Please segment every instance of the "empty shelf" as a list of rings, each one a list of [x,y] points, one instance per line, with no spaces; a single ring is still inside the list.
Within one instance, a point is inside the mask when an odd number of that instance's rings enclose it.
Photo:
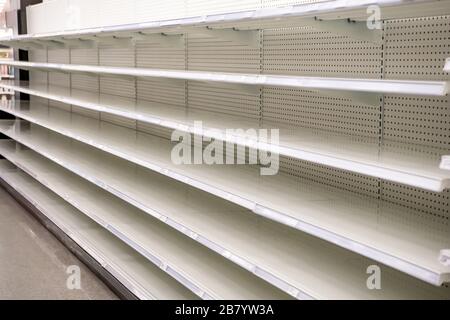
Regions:
[[[177,187],[166,189],[168,200],[157,206],[159,199],[166,199],[161,192],[153,201],[148,194],[138,190],[157,190],[162,184],[152,171],[173,178],[183,184],[199,189],[248,209],[257,214],[323,239],[378,261],[430,283],[437,285],[450,280],[450,268],[443,265],[438,261],[439,251],[450,246],[449,227],[442,228],[440,222],[428,223],[425,218],[402,207],[311,183],[298,181],[281,174],[274,176],[260,176],[258,168],[247,166],[209,166],[205,165],[185,166],[174,165],[170,159],[171,146],[169,141],[93,119],[47,107],[36,113],[32,110],[16,114],[39,125],[27,129],[26,122],[20,130],[21,123],[13,120],[1,121],[0,132],[12,138],[143,210],[158,215],[167,215],[171,208],[163,205],[171,202],[170,194],[176,194]],[[191,199],[188,206],[197,208],[203,205]],[[149,169],[135,169],[127,160]],[[72,142],[63,136],[71,138],[82,143]],[[108,153],[115,155],[124,160],[109,156]],[[62,134],[58,135],[40,126]]]
[[[220,212],[209,210],[215,207],[217,200],[204,199],[205,209],[195,212],[178,212],[178,215],[193,224],[220,243],[232,249],[228,254],[222,254],[230,259],[246,257],[259,262],[254,273],[273,279],[285,274],[303,290],[300,295],[297,288],[290,293],[300,298],[333,299],[354,299],[358,298],[369,299],[379,298],[392,299],[404,298],[413,299],[421,297],[447,299],[450,293],[449,288],[436,288],[389,269],[383,269],[383,289],[379,291],[366,289],[365,284],[367,279],[366,268],[374,263],[342,249],[260,218],[250,216],[238,211]],[[133,238],[152,243],[171,239],[168,232],[165,240],[155,239],[155,224],[160,222],[130,207],[120,200],[31,151],[16,151],[14,142],[2,142],[2,153],[15,164],[23,168],[39,181],[84,212],[97,215],[97,219],[104,220],[108,227],[125,231],[131,235],[129,239]],[[225,285],[229,279],[237,279],[217,270],[224,277],[220,281]],[[198,259],[194,250],[190,249],[191,259]],[[261,264],[272,272],[267,272],[257,268]],[[330,281],[329,277],[340,276],[339,280]],[[179,262],[189,260],[187,257],[181,257]],[[232,252],[238,252],[238,256],[232,256]],[[197,234],[191,234],[192,238],[196,239]],[[208,273],[212,270],[201,270]]]
[[[7,160],[0,160],[0,177],[40,210],[43,214],[63,231],[113,275],[126,287],[140,299],[196,299],[195,295],[160,270],[118,239],[89,219],[73,207],[25,174],[13,168]]]
[[[22,159],[21,154],[16,155],[3,149],[5,157],[54,192],[116,236],[199,296],[205,299],[273,299],[288,298],[277,290],[231,262],[227,262],[222,256],[213,254],[206,248],[165,225],[160,221],[147,215],[110,194],[94,186],[64,169],[50,163],[43,158],[33,159],[33,155],[29,158]]]
[[[441,156],[445,155],[443,150],[433,150],[429,147],[414,146],[386,141],[383,145],[379,146],[379,139],[346,136],[317,130],[305,129],[295,129],[283,127],[276,123],[267,122],[263,123],[247,118],[221,114],[219,118],[215,113],[176,107],[168,105],[145,101],[139,101],[114,96],[52,86],[40,85],[31,86],[27,83],[1,82],[0,88],[4,88],[93,110],[162,126],[170,129],[199,134],[212,138],[220,137],[217,133],[217,128],[222,134],[221,138],[228,142],[249,146],[257,145],[260,150],[274,151],[282,155],[319,164],[408,185],[432,191],[439,192],[450,187],[450,171],[440,169]],[[263,128],[268,129],[279,128],[279,144],[275,145],[262,141],[254,143],[243,134],[230,136],[225,136],[225,131],[232,128],[255,129]],[[203,128],[201,132],[195,125],[195,121],[202,121]]]
[[[70,64],[61,64],[17,61],[0,62],[0,65],[7,65],[23,69],[35,69],[59,72],[80,73],[85,73],[123,77],[160,78],[174,80],[186,80],[210,82],[249,86],[270,86],[307,89],[341,91],[347,91],[371,93],[398,94],[430,96],[445,96],[449,90],[449,83],[445,81],[424,81],[402,80],[357,79],[345,78],[317,77],[285,76],[280,75],[227,73],[199,71],[168,70],[158,69],[80,65]]]
[[[313,22],[325,20],[344,20],[348,19],[365,22],[368,16],[367,7],[371,5],[376,5],[381,7],[381,19],[407,18],[450,14],[449,0],[360,0],[337,0],[335,1],[323,1],[316,3],[299,4],[275,8],[267,8],[199,16],[118,26],[92,28],[83,30],[66,31],[32,35],[15,36],[2,38],[0,42],[6,45],[15,45],[15,42],[32,42],[38,40],[47,41],[81,39],[106,36],[115,36],[119,38],[128,37],[140,31],[144,33],[144,37],[148,33],[182,33],[200,28],[229,29],[233,28],[242,30],[251,29],[278,28],[292,27],[308,25],[308,19]]]

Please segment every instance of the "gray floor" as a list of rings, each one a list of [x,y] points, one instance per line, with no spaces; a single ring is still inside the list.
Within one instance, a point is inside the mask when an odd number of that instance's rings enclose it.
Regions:
[[[0,186],[0,299],[118,299],[115,295],[85,266],[74,256],[30,214],[19,205],[4,189]],[[69,275],[66,273],[68,266],[78,265],[81,271],[81,289],[69,290],[66,283]]]

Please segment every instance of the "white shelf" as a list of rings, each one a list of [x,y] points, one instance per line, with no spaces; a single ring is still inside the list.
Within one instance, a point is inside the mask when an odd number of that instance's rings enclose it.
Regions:
[[[270,86],[307,89],[356,92],[390,94],[398,94],[428,96],[445,96],[449,91],[449,83],[445,81],[422,81],[406,80],[362,79],[319,77],[286,76],[265,74],[249,74],[196,71],[169,70],[159,69],[119,67],[81,65],[71,64],[61,64],[17,61],[0,62],[0,65],[7,65],[23,69],[35,69],[58,72],[81,73],[88,73],[102,75],[109,75],[128,78],[131,77],[154,78],[177,80],[187,80],[209,82],[248,86]]]
[[[316,3],[301,4],[275,8],[269,8],[183,18],[161,21],[156,21],[118,26],[93,28],[89,29],[17,36],[1,38],[0,43],[7,45],[14,45],[14,42],[31,42],[39,40],[83,39],[95,36],[101,37],[114,36],[119,38],[128,37],[140,31],[146,33],[183,33],[207,27],[217,29],[236,29],[240,30],[253,29],[278,28],[302,26],[315,23],[324,20],[345,20],[349,19],[364,22],[368,19],[367,6],[376,5],[381,7],[381,19],[407,18],[450,14],[449,1],[445,0],[342,0],[335,1],[324,1]]]
[[[74,208],[24,173],[13,168],[7,160],[0,160],[0,177],[40,210],[44,215],[54,223],[120,281],[126,287],[140,299],[196,299],[195,295],[166,275],[158,268],[154,266],[129,247]]]
[[[364,289],[367,276],[364,271],[371,262],[343,250],[267,221],[249,216],[242,212],[230,210],[230,205],[224,213],[210,208],[216,208],[217,201],[207,197],[202,199],[205,206],[198,212],[189,212],[177,211],[178,215],[221,243],[234,250],[222,252],[226,258],[239,262],[242,257],[258,260],[258,265],[249,266],[260,278],[264,275],[273,281],[280,275],[288,274],[303,291],[299,292],[297,288],[289,288],[291,294],[299,298],[334,299],[353,299],[357,298],[372,299],[381,298],[392,299],[405,298],[412,299],[420,297],[435,298],[449,298],[450,289],[431,287],[392,270],[383,270],[383,291]],[[155,220],[134,209],[82,179],[31,151],[16,151],[14,141],[1,142],[1,153],[18,166],[82,211],[91,215],[95,212],[96,218],[107,222],[107,227],[122,231],[127,240],[138,239],[147,243],[166,242],[173,237],[167,230],[163,239],[156,238]],[[186,246],[178,244],[184,255],[180,257],[178,263],[183,266],[188,260],[207,262],[197,257],[195,250],[184,251]],[[222,286],[228,286],[227,281],[229,274],[216,269],[217,274],[222,276]],[[339,274],[340,279],[330,282],[327,275]],[[151,191],[151,198],[160,195],[161,191],[156,194]],[[262,263],[269,271],[259,268]],[[196,232],[190,236],[198,240]],[[185,253],[195,256],[189,259]],[[233,256],[233,252],[239,252],[238,256]],[[213,242],[208,245],[214,248]],[[357,282],[362,284],[358,289]],[[211,270],[201,270],[206,273]],[[240,284],[245,285],[241,279]]]
[[[378,261],[420,279],[436,285],[450,281],[450,268],[438,263],[439,251],[450,246],[450,230],[437,222],[431,224],[402,207],[322,186],[317,186],[308,181],[299,182],[281,174],[274,176],[260,176],[258,168],[246,166],[175,166],[170,159],[171,146],[169,141],[132,130],[51,108],[33,106],[29,111],[10,108],[1,109],[80,142],[75,146],[63,137],[38,126],[33,126],[30,135],[17,129],[13,121],[3,121],[0,132],[18,141],[148,213],[166,215],[170,208],[164,207],[154,208],[159,199],[165,199],[162,193],[152,201],[147,193],[139,193],[138,190],[158,190],[160,183],[154,185],[151,181],[159,181],[150,170],[174,179],[250,210],[257,214],[325,240]],[[126,170],[128,160],[151,170],[139,169],[138,174],[133,167]],[[202,204],[193,205],[197,202],[193,198],[188,206],[197,207]],[[112,160],[109,153],[125,160]],[[82,155],[80,160],[71,154]],[[408,221],[406,227],[402,218]],[[430,240],[429,233],[434,235]]]
[[[248,146],[255,145],[261,150],[276,151],[282,155],[387,180],[412,186],[436,192],[441,192],[445,189],[450,187],[450,171],[440,169],[441,156],[445,155],[442,150],[433,150],[429,147],[414,146],[398,143],[388,142],[380,147],[378,139],[346,136],[317,130],[288,128],[277,123],[266,122],[262,123],[251,119],[223,114],[219,117],[215,113],[182,108],[146,101],[140,101],[114,96],[52,86],[36,85],[31,86],[27,83],[1,82],[0,88],[16,91],[96,111],[103,112],[172,129],[199,134],[212,138],[218,138],[217,133],[213,129],[218,129],[224,133],[227,128],[240,128],[244,129],[253,128],[279,128],[280,137],[279,146],[260,141],[257,143],[238,135],[229,138],[224,141]],[[194,121],[203,121],[203,131],[195,130]],[[439,156],[429,156],[435,153]]]
[[[15,154],[15,145],[2,144],[1,153],[10,161],[79,210],[123,241],[201,298],[208,299],[278,299],[288,297],[269,285],[257,279],[231,262],[227,262],[222,256],[211,254],[208,249],[188,239],[162,222],[147,215],[110,194],[90,184],[84,180],[34,154]],[[228,282],[229,278],[237,281]]]

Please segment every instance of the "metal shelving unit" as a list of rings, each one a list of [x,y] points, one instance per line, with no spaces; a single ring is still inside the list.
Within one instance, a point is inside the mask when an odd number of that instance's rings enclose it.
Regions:
[[[213,239],[206,247],[229,247],[221,250],[222,255],[252,271],[257,275],[274,283],[296,298],[335,299],[354,299],[360,297],[370,299],[384,297],[420,298],[418,297],[439,298],[446,297],[447,291],[425,286],[418,281],[408,280],[409,287],[405,287],[393,282],[381,293],[374,291],[365,293],[353,284],[364,282],[365,275],[352,272],[367,261],[357,256],[318,242],[297,232],[290,232],[271,223],[258,222],[255,228],[255,219],[248,219],[240,212],[216,212],[207,210],[196,214],[186,213],[191,225],[196,223],[196,229],[201,230]],[[221,262],[216,264],[205,256],[197,254],[196,247],[189,247],[183,243],[168,244],[177,233],[164,230],[158,239],[159,230],[155,225],[155,221],[95,187],[31,151],[16,152],[14,141],[9,141],[1,146],[1,154],[14,164],[26,171],[38,181],[53,191],[134,248],[142,248],[143,254],[159,266],[164,265],[168,273],[172,265],[150,253],[149,248],[161,247],[158,257],[170,255],[178,268],[188,267],[191,274],[197,270],[195,278],[198,285],[192,282],[184,282],[186,278],[178,274],[173,276],[203,298],[209,298],[197,290],[205,283],[210,288],[214,288],[214,282],[218,283],[213,294],[215,298],[227,298],[226,291],[232,298],[237,296],[236,290],[243,293],[243,297],[264,298],[278,298],[283,297],[272,293],[266,288],[253,285],[237,274],[230,274],[230,266]],[[336,265],[340,267],[338,285],[329,282],[326,276],[331,274]],[[239,289],[235,284],[225,281],[230,278],[239,279]],[[205,208],[216,208],[215,203],[205,204]],[[198,268],[196,262],[208,267]],[[329,261],[323,261],[323,252]],[[279,248],[288,249],[279,252]],[[255,288],[254,292],[247,292]]]
[[[54,223],[112,274],[134,294],[141,299],[195,299],[196,296],[172,279],[164,274],[161,270],[147,261],[135,251],[104,230],[93,221],[62,199],[44,187],[27,174],[19,170],[6,160],[0,160],[0,177],[31,202]]]
[[[231,167],[226,169],[207,165],[183,166],[174,165],[166,155],[170,154],[170,145],[162,139],[144,133],[137,136],[133,130],[59,110],[53,110],[40,106],[37,113],[32,105],[26,112],[13,112],[7,108],[0,108],[32,123],[39,124],[28,131],[25,123],[4,120],[0,127],[0,132],[23,144],[39,153],[122,198],[126,201],[162,219],[166,219],[165,211],[172,212],[167,208],[155,211],[150,204],[155,203],[144,190],[163,190],[172,199],[183,198],[182,194],[171,196],[170,188],[162,189],[161,182],[152,187],[150,181],[154,179],[152,171],[206,192],[250,210],[254,213],[321,238],[371,258],[428,282],[439,285],[450,280],[450,271],[437,260],[440,249],[450,245],[448,230],[437,223],[429,229],[423,229],[423,218],[419,217],[410,224],[407,230],[402,224],[392,225],[377,221],[379,213],[383,216],[407,215],[407,211],[402,208],[385,202],[371,201],[370,206],[367,198],[355,196],[333,189],[310,185],[306,180],[302,185],[283,175],[260,177],[257,168]],[[127,161],[150,169],[146,181],[136,180],[133,171],[118,175],[130,166]],[[94,154],[92,160],[86,165],[88,149],[81,146],[72,151],[70,138],[107,153],[106,155],[90,150]],[[100,168],[113,161],[108,154],[118,156],[125,161],[114,161],[108,172],[99,176]],[[208,207],[224,207],[223,202]],[[431,241],[427,238],[431,231],[435,236]],[[180,205],[189,207],[195,206],[193,202]],[[200,209],[205,202],[201,201],[195,207]],[[72,154],[77,154],[82,158],[77,161]],[[110,137],[122,137],[111,142]],[[389,234],[395,229],[395,238]],[[163,196],[158,193],[156,200]],[[184,229],[184,224],[176,229]],[[22,133],[20,126],[25,125]],[[107,180],[114,181],[111,185]]]
[[[221,115],[220,119],[214,112],[195,110],[190,110],[165,104],[123,98],[119,99],[114,96],[58,87],[51,87],[39,85],[0,83],[0,87],[71,105],[77,106],[91,110],[156,125],[170,129],[199,135],[212,139],[219,139],[225,142],[277,153],[286,156],[315,163],[404,184],[432,191],[441,192],[450,186],[450,171],[439,169],[441,156],[430,157],[429,153],[432,148],[426,146],[405,152],[405,144],[399,143],[386,146],[380,145],[378,138],[354,138],[344,135],[305,128],[282,127],[278,124],[269,121],[262,123],[258,120],[229,115]],[[246,130],[253,128],[264,129],[279,128],[279,144],[272,144],[267,141],[255,140],[250,137],[246,136]],[[243,128],[245,132],[226,135],[226,128]],[[18,109],[16,115],[20,116],[20,108],[1,107],[13,111]],[[195,121],[202,121],[202,128],[195,127]]]
[[[0,88],[31,95],[31,101],[1,101],[0,110],[17,118],[0,121],[0,133],[8,138],[0,142],[0,177],[33,203],[139,298],[266,299],[450,299],[450,267],[444,263],[450,244],[450,171],[446,170],[449,151],[448,125],[449,64],[450,1],[367,0],[362,1],[294,0],[232,1],[217,3],[213,1],[183,0],[173,5],[172,13],[165,15],[154,2],[148,12],[143,0],[133,0],[126,10],[113,4],[106,9],[99,5],[81,17],[77,26],[58,20],[46,27],[35,22],[62,10],[65,3],[87,9],[79,0],[68,0],[57,5],[51,1],[28,9],[30,34],[0,39],[1,44],[28,50],[31,61],[0,61],[4,65],[30,71],[30,82],[1,81]],[[254,148],[280,155],[279,173],[272,176],[261,176],[261,165],[178,165],[170,157],[175,143],[170,139],[173,131],[220,140],[234,147]],[[279,144],[246,137],[241,131],[224,137],[223,130],[232,129],[280,129]],[[381,266],[383,281],[382,290],[370,290],[366,284],[368,266]],[[368,28],[368,5],[380,10],[380,28]],[[130,15],[130,19],[112,18],[115,9],[120,17]]]

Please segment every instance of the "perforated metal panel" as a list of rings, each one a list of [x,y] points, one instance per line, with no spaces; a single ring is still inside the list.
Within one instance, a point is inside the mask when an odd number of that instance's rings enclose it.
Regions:
[[[257,73],[261,73],[260,35],[258,34],[253,43],[245,44],[241,44],[216,38],[207,38],[203,36],[195,35],[190,34],[188,40],[188,57],[187,66],[189,70],[216,71],[228,72]],[[259,119],[261,111],[260,93],[258,91],[254,92],[246,92],[237,88],[209,84],[197,82],[189,81],[188,88],[188,107],[197,109],[213,111],[221,113],[230,114]]]
[[[445,61],[450,55],[450,17],[446,16],[411,19],[390,20],[385,23],[385,52],[384,73],[386,78],[399,79],[449,80],[450,76],[442,71]],[[450,103],[448,97],[440,98],[428,98],[391,95],[386,95],[384,101],[384,116],[383,137],[385,141],[398,141],[435,147],[427,156],[437,158],[442,154],[450,154],[450,114],[448,110]],[[450,215],[449,206],[449,192],[433,193],[392,183],[382,182],[382,194],[383,198],[426,213],[433,217],[445,217],[446,224]]]
[[[186,42],[183,36],[175,36],[178,40],[174,42],[165,42],[164,36],[160,39],[157,37],[151,40],[145,41],[138,41],[135,48],[136,52],[136,67],[151,68],[185,70],[186,66]],[[155,79],[137,79],[137,98],[139,99],[169,104],[179,106],[185,106],[186,102],[186,81],[174,81]]]
[[[389,78],[439,80],[449,80],[450,76],[442,71],[445,61],[450,55],[450,16],[426,18],[395,20],[386,22],[385,77]],[[385,100],[384,135],[385,139],[438,146],[446,149],[450,148],[450,116],[448,108],[450,102],[448,98],[420,98],[386,95]]]
[[[70,59],[72,64],[87,65],[98,65],[99,56],[97,48],[91,49],[70,49]],[[72,88],[82,90],[97,92],[99,91],[99,77],[94,75],[72,74],[71,77],[71,82]]]
[[[264,72],[275,74],[296,74],[314,76],[346,77],[361,78],[381,78],[382,72],[381,63],[382,55],[381,44],[355,40],[347,36],[338,36],[329,32],[319,31],[308,27],[298,28],[275,30],[265,30],[263,51],[264,61]]]
[[[37,71],[38,70],[33,70],[29,72],[30,77],[30,81],[34,83],[47,84],[48,79],[47,72]],[[33,50],[29,50],[29,60],[31,61],[42,62],[46,62],[47,60],[47,51],[45,50],[39,50],[35,49]]]

